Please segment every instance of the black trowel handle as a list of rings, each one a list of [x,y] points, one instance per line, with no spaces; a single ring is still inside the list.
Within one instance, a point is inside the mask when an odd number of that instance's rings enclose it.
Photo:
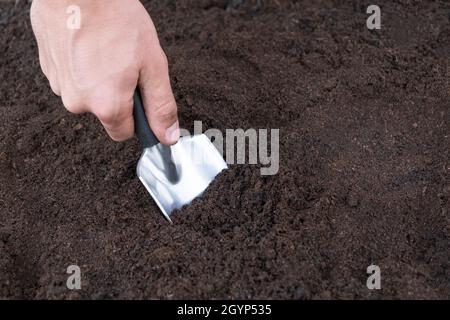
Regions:
[[[160,143],[152,131],[149,125],[144,108],[141,95],[139,88],[137,88],[135,92],[133,97],[134,103],[133,111],[135,127],[135,131],[143,149],[151,147]]]

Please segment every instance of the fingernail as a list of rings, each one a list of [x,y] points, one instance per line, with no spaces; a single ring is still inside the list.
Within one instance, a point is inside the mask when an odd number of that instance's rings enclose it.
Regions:
[[[178,141],[180,136],[179,122],[177,120],[172,126],[167,129],[166,128],[165,136],[166,140],[171,143],[174,143]]]

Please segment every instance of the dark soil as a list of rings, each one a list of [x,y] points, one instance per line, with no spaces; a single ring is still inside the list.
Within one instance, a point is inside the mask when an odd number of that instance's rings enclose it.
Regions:
[[[171,62],[171,73],[183,127],[191,128],[194,120],[202,120],[206,128],[280,128],[280,171],[276,176],[262,177],[258,166],[234,165],[214,182],[204,196],[174,216],[174,225],[168,225],[134,174],[140,151],[136,140],[120,144],[111,142],[94,116],[68,114],[41,74],[26,1],[2,1],[0,5],[0,298],[307,298],[450,298],[450,215],[449,208],[450,186],[450,3],[442,1],[377,1],[382,10],[382,30],[370,32],[366,27],[368,1],[234,1],[160,0],[145,2],[159,30],[162,43]],[[82,267],[82,291],[68,291],[66,268],[73,263]],[[366,288],[366,268],[373,263],[381,267],[382,289],[371,291]]]

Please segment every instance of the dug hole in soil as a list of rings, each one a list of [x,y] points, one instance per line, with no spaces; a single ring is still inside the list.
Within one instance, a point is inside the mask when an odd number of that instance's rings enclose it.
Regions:
[[[276,298],[299,299],[343,298],[450,298],[449,269],[450,226],[449,199],[450,5],[439,1],[378,1],[382,11],[382,30],[369,31],[366,27],[366,1],[184,1],[143,1],[154,20],[170,62],[172,83],[180,111],[181,127],[192,129],[194,119],[203,121],[204,128],[255,128],[280,129],[280,171],[274,176],[261,176],[259,165],[234,165],[215,180],[203,197],[174,215],[174,225],[167,224],[134,173],[140,150],[136,140],[120,143],[111,142],[93,115],[70,115],[51,91],[39,67],[37,50],[29,21],[28,1],[2,1],[0,8],[0,298],[165,298]],[[66,268],[73,263],[82,269],[82,291],[68,291]],[[381,269],[381,290],[367,289],[367,267],[373,263]]]

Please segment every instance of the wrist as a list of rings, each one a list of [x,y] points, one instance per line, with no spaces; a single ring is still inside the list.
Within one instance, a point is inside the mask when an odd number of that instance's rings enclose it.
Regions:
[[[44,5],[47,7],[55,8],[66,7],[71,5],[88,6],[96,6],[100,3],[106,1],[102,0],[50,0],[33,0],[34,5],[35,4]]]
[[[80,9],[89,13],[94,13],[98,11],[103,7],[107,6],[106,2],[112,2],[107,0],[33,0],[32,6],[40,8],[40,9],[53,14],[61,11],[65,12],[68,7],[72,6],[76,6],[80,7]]]
[[[31,17],[35,16],[40,18],[48,24],[61,23],[59,24],[66,23],[68,18],[75,13],[73,6],[78,7],[78,8],[83,28],[88,28],[91,26],[97,26],[100,24],[111,23],[111,19],[116,19],[117,12],[121,12],[123,6],[127,6],[127,2],[134,2],[134,0],[32,0]]]

